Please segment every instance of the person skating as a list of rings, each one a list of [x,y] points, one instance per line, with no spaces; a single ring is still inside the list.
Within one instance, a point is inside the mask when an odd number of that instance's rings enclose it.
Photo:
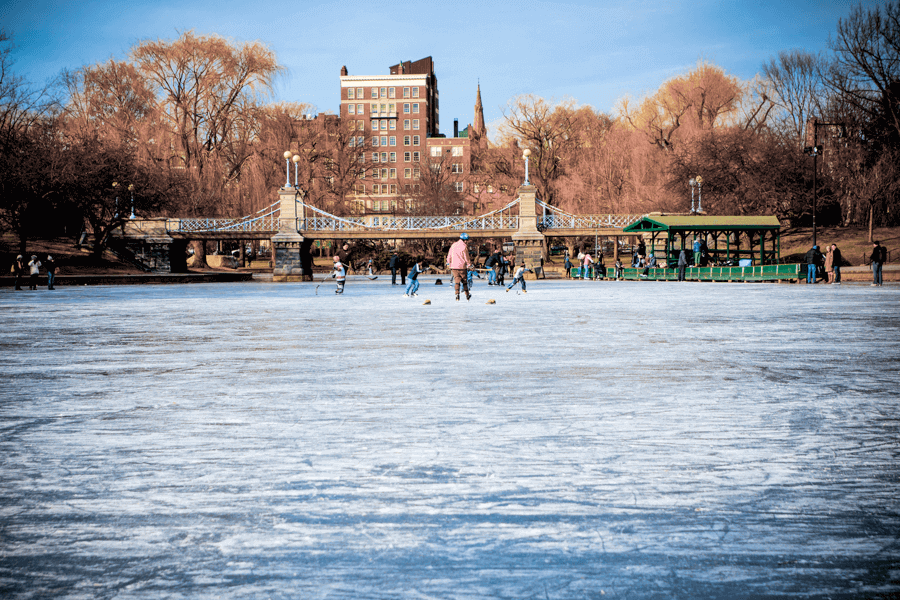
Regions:
[[[870,256],[873,274],[873,282],[872,286],[882,286],[883,282],[882,275],[884,262],[886,262],[886,249],[880,245],[878,241],[873,241],[873,250]]]
[[[37,255],[32,255],[31,260],[28,264],[30,271],[29,290],[36,290],[38,281],[40,266],[41,268],[42,264],[38,259]]]
[[[374,267],[373,258],[369,258],[367,265],[367,278],[371,280],[377,279],[377,275],[375,275],[374,271]]]
[[[485,263],[485,266],[488,270],[488,285],[497,285],[497,274],[501,260],[499,250],[495,250],[488,258]]]
[[[335,291],[336,294],[343,294],[346,278],[346,269],[339,256],[335,255],[333,258],[334,260],[332,278],[336,279],[337,288]]]
[[[399,266],[399,258],[398,253],[394,250],[390,259],[389,263],[389,267],[391,271],[392,279],[392,285],[397,285],[396,279]]]
[[[506,292],[509,292],[517,283],[521,283],[523,293],[527,293],[526,288],[526,284],[524,278],[524,274],[527,272],[533,272],[532,270],[527,268],[525,263],[526,262],[522,261],[518,269],[515,271],[513,280],[510,285],[506,288]]]
[[[17,255],[14,265],[15,281],[15,290],[21,290],[21,279],[24,274],[25,270],[25,265],[24,260],[22,255]]]
[[[45,266],[47,272],[48,282],[48,290],[54,290],[54,284],[57,267],[56,264],[51,255],[47,255],[47,261],[44,266]]]
[[[417,296],[417,292],[419,285],[418,274],[425,272],[421,264],[421,260],[417,260],[414,264],[408,276],[409,278],[409,283],[406,288],[405,297],[412,297]]]
[[[471,297],[469,291],[466,274],[466,270],[472,266],[470,260],[467,247],[467,241],[469,237],[467,233],[462,233],[459,238],[450,248],[447,258],[447,263],[450,269],[454,285],[455,297],[457,301],[460,299],[460,285],[468,301]]]

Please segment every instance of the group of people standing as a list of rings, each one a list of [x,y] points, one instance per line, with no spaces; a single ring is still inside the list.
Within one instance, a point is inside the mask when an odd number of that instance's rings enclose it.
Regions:
[[[21,283],[27,268],[29,276],[29,281],[28,285],[30,290],[36,290],[38,285],[40,270],[43,266],[47,275],[48,290],[54,290],[54,283],[57,270],[57,266],[51,255],[47,255],[46,261],[42,263],[39,259],[37,255],[32,255],[30,261],[25,265],[23,255],[17,255],[13,268],[15,276],[15,290],[21,290]]]
[[[818,245],[814,245],[805,255],[805,261],[807,265],[807,284],[813,284],[817,283],[819,268],[823,270],[826,277],[826,283],[840,285],[841,281],[841,273],[840,271],[843,260],[841,251],[834,243],[826,247],[826,254],[821,253]]]

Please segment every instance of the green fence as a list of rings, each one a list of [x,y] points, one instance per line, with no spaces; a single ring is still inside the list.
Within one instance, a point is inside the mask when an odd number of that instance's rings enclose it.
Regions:
[[[801,271],[803,265],[797,264],[769,265],[741,267],[694,267],[685,269],[685,279],[693,281],[763,281],[798,280],[802,278]],[[643,275],[645,269],[629,268],[624,268],[620,279],[633,280],[677,281],[677,270],[665,268],[650,268],[646,276]],[[607,279],[615,279],[615,269],[610,267],[605,270]],[[570,273],[573,278],[580,277],[580,268],[573,268]],[[588,273],[588,278],[593,278],[593,268]]]

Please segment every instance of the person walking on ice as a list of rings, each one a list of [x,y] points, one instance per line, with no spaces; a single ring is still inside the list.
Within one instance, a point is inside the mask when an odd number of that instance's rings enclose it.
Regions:
[[[417,296],[417,292],[419,285],[418,275],[424,272],[421,262],[421,258],[414,263],[412,270],[409,273],[409,284],[407,285],[404,297],[413,297]]]
[[[373,259],[369,258],[367,265],[367,278],[371,280],[377,279],[377,275],[375,275],[374,270],[374,266]]]
[[[467,276],[467,269],[472,267],[468,253],[466,242],[469,238],[468,234],[463,232],[460,237],[450,248],[447,258],[447,263],[451,271],[454,284],[455,297],[458,302],[460,298],[460,285],[468,301],[471,297],[468,287]]]
[[[525,280],[524,279],[524,274],[527,272],[533,272],[532,270],[527,268],[525,262],[523,261],[515,272],[513,280],[509,286],[507,287],[506,292],[509,292],[517,283],[521,283],[523,293],[527,293]]]
[[[336,294],[343,294],[346,278],[346,269],[339,256],[335,255],[334,257],[334,264],[332,278],[336,279],[337,287],[335,291]]]

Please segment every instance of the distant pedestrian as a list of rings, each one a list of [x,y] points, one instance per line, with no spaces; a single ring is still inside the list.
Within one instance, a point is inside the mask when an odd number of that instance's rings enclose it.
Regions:
[[[417,291],[420,284],[418,277],[420,273],[425,272],[421,264],[421,260],[417,260],[414,264],[409,274],[410,281],[406,288],[404,296],[407,297],[412,297],[417,296]]]
[[[26,266],[22,255],[17,255],[14,265],[15,281],[15,290],[21,290],[21,279],[24,274]]]
[[[681,249],[678,260],[677,265],[678,274],[677,279],[679,281],[685,281],[685,273],[688,262],[687,253],[685,249]]]
[[[30,271],[29,289],[36,290],[38,281],[40,266],[41,268],[42,264],[38,259],[37,255],[32,255],[31,260],[28,264]]]
[[[834,279],[832,283],[837,284],[841,284],[841,274],[840,270],[842,261],[842,256],[841,252],[834,242],[831,246],[833,255],[833,265]]]
[[[882,272],[883,270],[883,265],[886,261],[886,249],[880,245],[878,241],[873,241],[873,251],[870,257],[873,274],[873,286],[883,286]]]
[[[567,278],[571,277],[572,264],[570,260],[569,252],[566,250],[564,258],[564,266],[566,273]]]
[[[346,278],[346,269],[339,255],[335,255],[333,258],[334,260],[332,277],[336,280],[337,288],[335,291],[336,294],[343,294]]]
[[[643,278],[648,278],[649,274],[649,268],[657,268],[657,261],[653,253],[651,253],[641,276]]]
[[[515,272],[513,280],[506,290],[507,293],[515,286],[519,283],[521,283],[523,293],[527,293],[526,288],[526,284],[524,278],[524,274],[527,272],[532,272],[532,270],[527,268],[525,262],[523,261]]]
[[[345,271],[345,275],[349,275],[350,271],[352,268],[352,264],[351,260],[352,256],[352,252],[348,243],[345,242],[342,246],[341,250],[339,250],[337,254],[339,257],[341,262],[344,266]]]
[[[701,266],[702,254],[702,244],[699,238],[695,238],[693,242],[693,260],[694,258],[693,266],[697,267]]]
[[[47,261],[44,266],[47,272],[48,282],[48,290],[55,290],[54,285],[57,268],[56,264],[51,255],[47,255]]]
[[[834,279],[833,262],[833,248],[830,246],[826,246],[826,253],[824,261],[824,268],[826,276],[826,284],[832,284]]]
[[[640,259],[644,259],[646,256],[646,245],[642,237],[639,242],[637,249],[637,253]]]
[[[374,270],[374,263],[372,258],[369,258],[367,264],[367,278],[371,280],[377,279],[377,275],[375,275]]]
[[[624,270],[623,265],[620,258],[616,258],[614,265],[615,278],[618,282],[619,279],[624,277]]]
[[[603,253],[599,252],[594,267],[594,280],[601,280],[605,278],[606,273],[605,269]]]
[[[805,261],[807,265],[807,284],[815,284],[817,277],[817,270],[822,260],[822,255],[817,245],[815,245],[805,254]]]
[[[396,279],[399,266],[399,258],[398,253],[395,251],[393,251],[389,263],[389,267],[391,271],[392,279],[392,285],[397,285]]]
[[[447,265],[449,266],[454,284],[455,297],[458,302],[460,298],[460,286],[465,294],[467,301],[472,297],[469,291],[466,274],[467,268],[472,267],[467,247],[468,234],[464,232],[456,242],[451,245],[447,258]]]

